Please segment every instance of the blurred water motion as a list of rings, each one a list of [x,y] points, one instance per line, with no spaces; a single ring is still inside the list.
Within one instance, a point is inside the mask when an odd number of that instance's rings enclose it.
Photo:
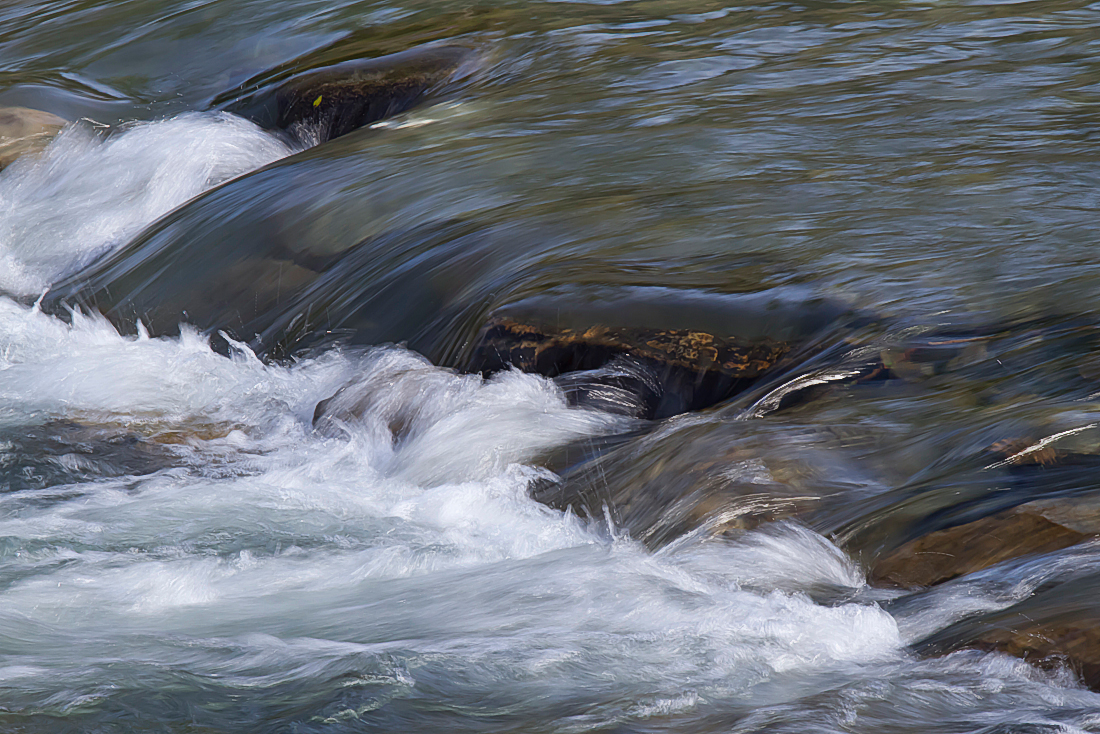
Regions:
[[[0,171],[0,730],[16,731],[983,732],[1100,731],[1100,638],[1097,634],[1100,264],[1095,254],[1100,122],[1100,7],[1066,2],[825,2],[723,5],[702,1],[456,3],[250,0],[52,3],[23,0],[0,7],[0,106],[42,109],[73,121],[47,148]],[[477,58],[443,94],[320,145],[232,114],[249,98],[331,64],[448,44]],[[700,343],[721,357],[695,372],[682,361]]]

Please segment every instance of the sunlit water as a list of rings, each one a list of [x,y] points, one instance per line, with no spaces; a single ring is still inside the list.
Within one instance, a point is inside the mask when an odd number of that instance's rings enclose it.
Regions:
[[[119,126],[108,135],[88,120],[71,125],[38,160],[23,160],[0,173],[0,337],[0,623],[0,728],[15,731],[704,731],[973,732],[1100,731],[1100,696],[1082,689],[1067,670],[1040,670],[1003,655],[967,652],[922,661],[905,646],[973,611],[1006,607],[1054,576],[1095,567],[1100,551],[1087,545],[1057,563],[996,569],[941,587],[904,606],[866,584],[864,570],[825,536],[799,523],[777,523],[719,543],[691,535],[654,552],[631,539],[610,515],[592,522],[533,501],[528,489],[549,476],[543,459],[565,444],[643,429],[635,420],[570,406],[553,381],[512,371],[488,379],[455,373],[399,346],[327,350],[288,364],[265,364],[241,344],[224,357],[192,328],[173,339],[124,336],[97,315],[60,320],[29,304],[45,290],[203,191],[230,181],[207,206],[201,234],[211,247],[275,220],[289,241],[315,248],[451,216],[513,227],[516,252],[472,276],[495,303],[569,283],[669,285],[731,293],[797,283],[905,322],[1060,310],[1095,314],[1096,117],[1100,10],[1068,3],[717,6],[709,3],[519,4],[482,7],[243,1],[216,3],[17,3],[0,11],[0,103],[38,106]],[[786,417],[728,424],[722,415],[677,421],[653,432],[662,451],[686,453],[683,436],[711,436],[749,451],[736,470],[778,483],[783,460],[798,468],[799,489],[852,498],[884,495],[930,466],[950,480],[961,457],[1023,426],[1087,426],[1098,410],[1087,386],[1047,377],[1039,357],[1015,371],[921,394],[852,392]],[[482,77],[463,97],[282,162],[256,176],[230,180],[297,152],[282,138],[226,113],[200,111],[222,90],[354,31],[380,52],[456,34],[489,50]],[[365,395],[363,416],[315,432],[315,405],[350,382]]]

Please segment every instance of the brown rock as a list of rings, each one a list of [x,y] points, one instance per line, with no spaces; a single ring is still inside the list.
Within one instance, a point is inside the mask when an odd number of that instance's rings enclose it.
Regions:
[[[1100,606],[1097,602],[1100,580],[1096,573],[1049,586],[1033,596],[1007,609],[960,621],[914,645],[916,652],[926,655],[940,655],[966,648],[1007,653],[1042,667],[1067,666],[1079,676],[1083,683],[1094,690],[1100,690]]]
[[[656,361],[668,366],[723,374],[735,378],[756,378],[775,365],[790,349],[789,344],[767,340],[753,342],[687,329],[664,330],[596,325],[586,329],[558,328],[543,324],[523,323],[505,317],[491,320],[483,330],[477,349],[485,355],[481,359],[491,362],[493,354],[503,363],[511,364],[524,371],[553,376],[571,371],[597,368],[616,356],[627,355]]]
[[[0,171],[21,156],[41,152],[68,122],[64,119],[44,111],[18,107],[0,108]]]
[[[1001,621],[972,645],[978,649],[1003,652],[1046,667],[1053,663],[1067,664],[1079,676],[1084,684],[1095,690],[1100,690],[1100,611],[1093,610],[1085,616],[1068,614],[1047,622],[1031,620],[1022,615],[1017,615],[1010,619]]]
[[[495,317],[487,323],[477,340],[469,366],[472,371],[492,372],[512,366],[523,371],[553,377],[568,373],[599,369],[616,359],[627,358],[650,373],[657,388],[647,417],[662,417],[680,412],[705,408],[742,390],[776,365],[792,349],[789,343],[768,339],[745,339],[723,336],[693,329],[663,329],[595,324],[587,327],[557,327],[546,323],[518,321],[508,317]]]
[[[908,588],[928,586],[980,570],[1019,556],[1046,553],[1071,546],[1100,533],[1100,501],[1095,498],[1035,501],[1021,505],[972,522],[929,533],[907,543],[877,559],[871,567],[869,575],[872,583],[893,585]]]

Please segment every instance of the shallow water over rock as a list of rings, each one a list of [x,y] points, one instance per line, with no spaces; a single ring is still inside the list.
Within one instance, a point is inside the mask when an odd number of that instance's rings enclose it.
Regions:
[[[1065,2],[844,3],[560,2],[458,3],[249,0],[58,4],[29,0],[0,7],[0,106],[36,108],[72,121],[46,149],[0,170],[0,730],[24,731],[1049,732],[1100,731],[1097,511],[1100,446],[1100,263],[1095,254],[1100,8]],[[304,135],[267,103],[301,80],[381,64],[417,86],[384,86],[337,137]],[[407,63],[458,48],[429,74]],[[305,113],[327,104],[310,86]]]

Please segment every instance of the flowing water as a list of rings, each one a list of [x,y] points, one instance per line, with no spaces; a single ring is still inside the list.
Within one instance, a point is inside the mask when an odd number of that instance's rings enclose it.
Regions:
[[[706,0],[469,3],[413,0],[13,0],[0,7],[0,105],[44,108],[74,121],[39,158],[24,158],[0,173],[0,457],[0,731],[133,732],[495,731],[504,732],[1100,732],[1100,700],[1065,667],[1034,667],[1009,655],[971,650],[927,658],[910,646],[977,612],[995,612],[1054,588],[1058,598],[1096,597],[1100,546],[1089,543],[996,566],[914,594],[867,584],[866,553],[899,541],[936,508],[1009,506],[1018,492],[1081,496],[1095,491],[1100,364],[1094,354],[1100,275],[1095,236],[1100,191],[1100,5],[1059,1],[717,3]],[[604,288],[656,303],[670,290],[735,305],[755,292],[782,302],[827,303],[863,317],[853,340],[884,350],[912,334],[1015,322],[941,370],[913,363],[907,379],[841,386],[789,410],[770,413],[766,388],[707,411],[655,422],[569,404],[560,382],[511,370],[488,378],[452,371],[486,312],[522,298],[559,299],[565,310]],[[251,285],[253,275],[219,265],[219,252],[281,248],[319,258],[395,231],[403,245],[360,265],[370,346],[316,348],[294,360],[264,362],[238,341],[223,351],[193,327],[155,339],[136,321],[118,330],[99,315],[51,316],[33,304],[50,287],[131,241],[184,243],[200,255],[178,264],[184,310],[202,311],[208,290]],[[225,110],[225,93],[337,49],[371,57],[442,39],[477,49],[479,67],[460,91],[439,102],[308,150]],[[546,490],[671,493],[717,460],[723,480],[801,508],[795,517],[714,536],[677,516],[662,516],[659,543],[634,528],[630,507],[585,514],[533,500]],[[1069,440],[1084,464],[1027,481],[987,456],[997,440]],[[357,419],[315,431],[315,406],[352,383],[364,407]]]

